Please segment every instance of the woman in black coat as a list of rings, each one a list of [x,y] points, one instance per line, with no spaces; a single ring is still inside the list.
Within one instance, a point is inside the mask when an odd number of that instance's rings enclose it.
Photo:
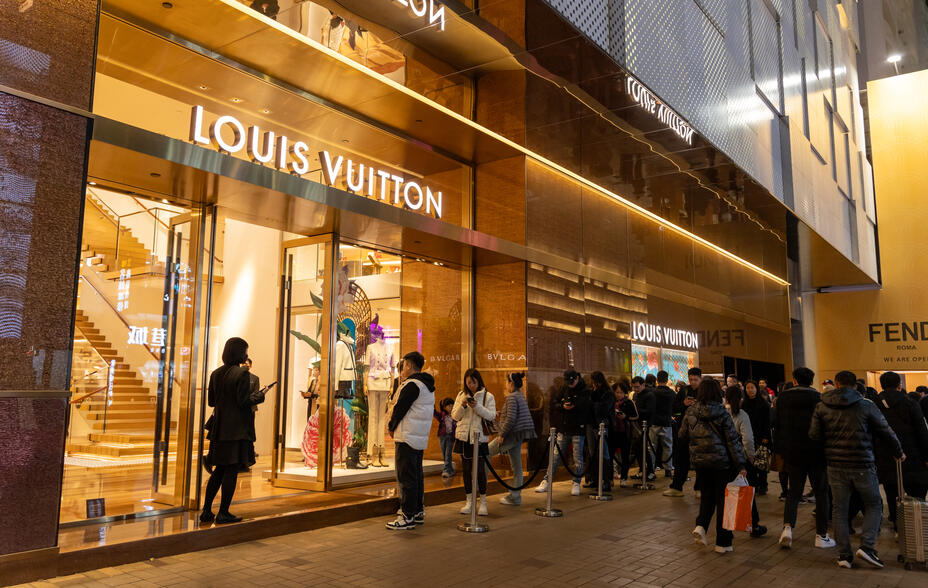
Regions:
[[[693,535],[697,542],[707,546],[706,532],[714,512],[716,516],[716,553],[732,552],[733,532],[722,527],[726,486],[737,474],[746,475],[743,446],[730,414],[723,403],[722,389],[719,383],[711,377],[705,377],[699,385],[696,403],[688,408],[682,421],[678,437],[681,442],[688,443],[692,466],[696,471],[701,484],[700,506]]]
[[[255,403],[251,393],[251,381],[248,370],[241,367],[247,358],[248,344],[242,338],[233,337],[226,342],[222,356],[223,365],[211,374],[208,386],[208,405],[215,409],[207,424],[210,446],[205,461],[207,468],[213,468],[206,487],[204,503],[200,521],[206,524],[215,520],[217,524],[238,522],[242,519],[231,514],[229,509],[236,487],[238,472],[255,464],[254,442],[256,438],[254,425],[253,410]],[[212,513],[212,503],[221,486],[222,494],[218,515]]]
[[[771,429],[771,406],[766,395],[753,380],[749,380],[743,384],[745,392],[741,407],[748,415],[751,424],[755,449],[764,446],[770,449],[772,436]],[[748,480],[757,490],[757,495],[762,496],[768,492],[767,472],[758,470],[748,463]]]

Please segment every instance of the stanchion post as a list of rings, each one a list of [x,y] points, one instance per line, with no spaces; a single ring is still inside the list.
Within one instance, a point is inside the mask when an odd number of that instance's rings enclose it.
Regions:
[[[642,451],[640,472],[642,477],[641,482],[637,487],[644,491],[650,490],[654,487],[648,483],[647,460],[648,428],[648,422],[643,419],[642,424],[643,435],[642,438]]]
[[[599,438],[599,451],[596,457],[598,460],[598,490],[596,495],[589,495],[591,499],[599,501],[608,501],[613,499],[612,494],[603,494],[604,458],[604,453],[605,427],[605,423],[600,423],[598,432]],[[610,470],[610,475],[612,472],[612,461],[610,456],[609,462]]]
[[[473,453],[472,456],[472,477],[471,475],[472,487],[470,508],[470,522],[463,522],[458,524],[458,530],[470,533],[483,533],[489,531],[489,526],[483,523],[478,523],[477,519],[478,513],[478,467],[482,466],[482,462],[479,461],[479,439],[480,431],[473,431],[472,438]]]
[[[549,435],[548,466],[546,478],[547,482],[547,487],[546,508],[535,508],[535,515],[551,518],[562,517],[564,513],[559,509],[552,508],[553,498],[553,486],[556,461],[556,441],[557,433],[556,429],[552,427],[549,431]]]

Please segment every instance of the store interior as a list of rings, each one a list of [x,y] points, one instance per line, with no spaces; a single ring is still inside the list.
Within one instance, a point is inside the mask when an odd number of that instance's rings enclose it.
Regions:
[[[72,394],[60,522],[67,524],[98,517],[128,515],[181,507],[205,477],[200,466],[200,418],[212,409],[203,406],[203,375],[219,366],[223,342],[234,335],[248,341],[253,373],[263,385],[280,380],[255,413],[257,463],[239,476],[236,502],[271,497],[306,489],[327,477],[318,468],[320,445],[320,394],[325,396],[323,319],[327,250],[334,245],[330,235],[312,238],[252,222],[231,209],[217,208],[214,251],[196,249],[196,211],[166,200],[160,201],[88,185],[72,371]],[[383,481],[394,478],[393,443],[386,426],[390,400],[402,351],[442,343],[446,338],[423,323],[423,290],[431,277],[460,285],[459,271],[442,263],[341,241],[333,274],[337,336],[333,354],[332,403],[327,406],[329,429],[332,433],[331,485],[340,486]],[[426,459],[425,472],[441,472],[441,461]],[[165,302],[169,282],[176,293],[170,310]],[[282,439],[282,446],[274,447],[275,433]],[[208,291],[210,300],[208,317],[204,301]],[[198,287],[196,267],[204,273]],[[292,286],[282,295],[281,283]],[[455,368],[445,375],[459,378]]]

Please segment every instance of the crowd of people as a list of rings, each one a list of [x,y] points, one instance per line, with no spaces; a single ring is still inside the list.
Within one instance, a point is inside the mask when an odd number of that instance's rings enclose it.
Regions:
[[[505,454],[511,463],[513,489],[499,500],[503,505],[520,505],[523,482],[522,448],[528,441],[530,465],[546,435],[547,426],[556,429],[554,475],[561,460],[571,474],[571,495],[580,495],[585,471],[587,488],[598,487],[599,471],[603,471],[603,491],[610,491],[615,477],[622,488],[637,478],[645,485],[661,473],[672,481],[663,496],[682,497],[685,483],[691,478],[700,504],[693,534],[695,542],[708,546],[708,531],[715,516],[715,552],[725,553],[733,551],[733,533],[722,525],[726,487],[740,476],[760,497],[768,494],[768,473],[777,469],[782,489],[783,519],[778,544],[790,549],[800,503],[815,501],[815,548],[838,548],[838,566],[852,568],[854,556],[875,567],[883,567],[875,547],[883,516],[882,483],[892,523],[896,527],[896,461],[901,462],[905,494],[923,500],[928,492],[928,426],[923,413],[928,404],[928,389],[905,393],[898,373],[886,372],[880,376],[881,392],[868,387],[852,373],[844,370],[825,382],[821,393],[813,387],[814,372],[801,366],[775,393],[764,380],[743,382],[731,374],[723,382],[692,367],[687,380],[671,388],[666,371],[611,382],[600,372],[591,372],[588,383],[574,368],[555,380],[544,401],[544,418],[540,420],[525,398],[525,373],[508,374],[503,408],[497,413],[495,396],[487,390],[478,369],[467,370],[463,388],[452,402],[443,400],[439,411],[434,409],[434,381],[422,371],[425,359],[415,351],[402,359],[403,383],[389,425],[397,445],[397,471],[402,507],[389,529],[410,529],[424,521],[421,459],[432,418],[439,419],[446,478],[455,475],[451,452],[461,456],[466,500],[460,512],[487,515],[485,456]],[[757,539],[767,534],[754,502],[749,536]],[[863,512],[860,545],[856,552],[851,548],[852,520]],[[407,452],[401,445],[410,443],[410,430],[416,429],[417,445]],[[546,475],[534,491],[546,492],[551,481]],[[601,424],[606,432],[601,455],[598,433]],[[402,467],[407,455],[419,465]],[[474,467],[477,471],[477,487],[471,487]],[[473,462],[475,440],[480,462]],[[812,491],[803,495],[807,480]],[[638,474],[629,475],[636,463]]]

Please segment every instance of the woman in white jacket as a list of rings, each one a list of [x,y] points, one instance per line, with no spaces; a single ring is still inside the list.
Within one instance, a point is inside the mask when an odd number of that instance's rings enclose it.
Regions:
[[[749,464],[753,464],[755,455],[754,437],[749,415],[741,407],[744,393],[739,386],[731,386],[726,389],[725,394],[726,405],[732,417],[736,430],[740,436],[744,450],[745,458]],[[767,528],[759,524],[759,515],[755,500],[752,504],[752,524],[751,537],[761,537],[767,532]]]
[[[460,510],[461,514],[470,514],[474,501],[474,490],[472,486],[473,450],[472,440],[475,433],[479,434],[478,449],[480,456],[488,455],[488,437],[483,431],[482,420],[496,420],[496,406],[494,396],[486,391],[481,375],[476,369],[471,368],[465,372],[464,381],[465,387],[456,398],[451,415],[457,423],[455,437],[454,452],[460,454],[462,458],[464,483],[466,494],[466,503]],[[477,464],[478,490],[480,494],[480,502],[478,514],[484,516],[488,514],[486,503],[487,480],[485,468],[482,461]]]

